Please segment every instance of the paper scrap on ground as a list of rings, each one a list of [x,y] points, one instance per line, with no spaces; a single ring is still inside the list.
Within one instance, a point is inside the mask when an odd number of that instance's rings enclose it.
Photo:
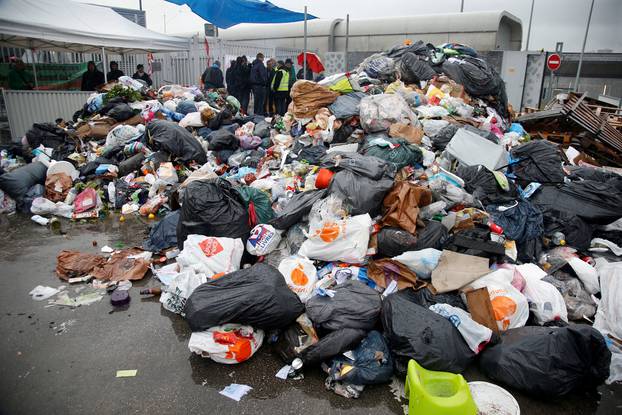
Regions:
[[[107,245],[103,247],[102,246],[101,251],[103,253],[110,253],[114,252],[114,249]]]
[[[28,294],[32,296],[33,300],[40,301],[47,299],[57,294],[60,290],[48,286],[44,286],[38,285],[32,290]]]
[[[290,365],[285,365],[276,373],[276,377],[283,380],[287,379],[289,371],[290,371],[291,367]]]
[[[253,388],[247,385],[237,384],[233,383],[223,389],[219,393],[222,395],[239,402],[241,398],[249,392]]]
[[[137,374],[137,370],[117,370],[116,375],[117,378],[130,377],[135,377]]]

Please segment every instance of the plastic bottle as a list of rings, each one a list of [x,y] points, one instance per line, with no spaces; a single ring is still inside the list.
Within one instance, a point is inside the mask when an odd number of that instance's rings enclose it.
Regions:
[[[141,289],[140,292],[141,295],[159,295],[162,293],[162,289],[158,287],[153,287],[151,288]]]
[[[558,231],[553,234],[551,238],[551,242],[555,245],[560,246],[564,246],[566,243],[565,239],[565,235],[561,232]]]
[[[69,190],[69,191],[64,202],[65,203],[69,205],[72,205],[78,193],[78,191],[74,188],[73,188]]]

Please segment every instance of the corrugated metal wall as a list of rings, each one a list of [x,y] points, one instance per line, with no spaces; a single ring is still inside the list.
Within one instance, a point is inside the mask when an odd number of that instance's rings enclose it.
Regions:
[[[13,141],[20,141],[25,132],[30,129],[33,123],[48,122],[54,122],[56,118],[70,119],[77,110],[83,107],[91,92],[73,91],[28,91],[6,90],[2,89],[5,104],[11,132],[11,137]]]

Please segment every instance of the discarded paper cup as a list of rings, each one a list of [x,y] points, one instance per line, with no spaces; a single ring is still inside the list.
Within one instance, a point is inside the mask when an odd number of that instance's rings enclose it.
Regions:
[[[318,189],[323,189],[328,188],[329,185],[332,178],[334,174],[332,171],[324,168],[321,168],[318,172],[315,183],[315,187]]]
[[[477,381],[468,383],[473,399],[478,409],[478,414],[512,415],[520,415],[520,408],[515,398],[506,390],[492,383]]]

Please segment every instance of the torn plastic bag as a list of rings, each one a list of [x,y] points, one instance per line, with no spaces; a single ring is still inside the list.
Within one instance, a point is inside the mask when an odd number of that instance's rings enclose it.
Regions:
[[[395,60],[381,53],[376,53],[366,58],[359,66],[359,72],[364,71],[369,77],[386,81],[394,79],[395,71]]]
[[[381,94],[379,95],[373,95],[364,97],[360,102],[360,122],[365,131],[370,133],[373,132],[388,131],[392,123],[413,124],[417,124],[417,118],[401,95],[397,94]]]
[[[591,294],[596,294],[600,291],[599,276],[597,270],[591,265],[579,258],[575,256],[568,259],[568,264],[573,270],[577,276],[583,284],[587,292]]]
[[[338,119],[344,119],[359,115],[359,107],[361,99],[365,98],[367,95],[361,92],[354,92],[339,96],[328,108],[331,112]]]
[[[329,373],[329,378],[333,381],[338,381],[358,385],[380,384],[389,382],[393,375],[393,360],[386,340],[380,332],[373,330],[366,336],[356,348],[352,350],[353,360],[343,355],[339,355],[332,361]]]
[[[333,357],[350,350],[357,345],[365,338],[367,331],[360,329],[346,327],[338,330],[333,331],[321,337],[319,341],[301,352],[300,357],[303,361],[305,365],[310,366],[327,361]]]
[[[485,206],[491,204],[508,204],[513,203],[519,196],[518,189],[512,180],[504,180],[507,184],[507,189],[502,188],[497,179],[496,174],[484,166],[480,165],[466,166],[460,165],[456,171],[456,175],[460,177],[464,182],[466,191],[473,194],[473,197],[477,199]]]
[[[580,280],[577,278],[559,270],[550,275],[545,277],[542,280],[551,284],[561,293],[566,306],[569,320],[581,320],[584,316],[590,319],[593,318],[596,312],[596,305],[589,294],[584,288]]]
[[[263,138],[269,137],[270,133],[270,124],[268,123],[264,120],[262,120],[262,121],[256,124],[253,131],[253,135]]]
[[[185,307],[186,318],[192,331],[201,331],[217,325],[233,322],[264,329],[284,328],[291,324],[298,316],[304,312],[304,306],[297,296],[288,287],[283,277],[277,269],[269,265],[259,263],[250,267],[229,274],[201,285],[189,297]]]
[[[291,198],[283,210],[277,214],[277,216],[269,223],[275,227],[275,228],[284,230],[301,221],[303,217],[309,213],[314,203],[319,200],[324,198],[329,192],[325,189],[320,190],[315,190],[298,193]]]
[[[469,313],[459,308],[446,304],[434,304],[429,307],[429,309],[445,318],[453,324],[458,330],[472,351],[477,355],[489,343],[493,334],[492,330],[474,321]]]
[[[318,165],[326,154],[326,148],[323,144],[317,145],[307,146],[301,145],[299,141],[295,146],[292,152],[288,153],[287,162],[290,163],[294,160],[301,161],[301,162],[305,161],[309,164],[314,165]]]
[[[163,308],[174,313],[180,314],[184,317],[184,311],[186,303],[189,297],[194,291],[198,287],[209,280],[205,274],[197,274],[191,269],[187,269],[174,276],[159,298]]]
[[[183,243],[189,234],[207,235],[217,237],[241,238],[245,241],[250,231],[248,215],[241,197],[227,180],[219,179],[206,179],[192,181],[185,189],[181,211],[177,229],[178,248],[183,248]]]
[[[415,273],[418,278],[429,280],[431,277],[432,272],[438,265],[442,252],[439,250],[431,248],[428,248],[416,251],[407,251],[398,256],[393,257],[393,260],[400,262],[405,265]]]
[[[479,367],[483,374],[496,381],[534,396],[548,399],[566,395],[574,391],[596,387],[604,382],[609,375],[609,366],[611,359],[611,354],[602,335],[595,329],[586,325],[573,325],[566,327],[525,327],[507,331],[502,337],[502,342],[486,349],[480,354]]]
[[[561,153],[556,144],[545,140],[534,140],[511,149],[511,153],[512,159],[517,161],[513,161],[510,165],[511,172],[519,179],[527,183],[533,182],[544,183],[563,183],[565,174],[562,169],[562,162]]]
[[[67,132],[53,123],[34,123],[30,129],[25,134],[26,140],[28,144],[33,150],[43,145],[44,147],[54,149],[51,157],[55,160],[61,160],[74,151],[75,145],[68,139]]]
[[[143,249],[153,252],[159,252],[171,247],[177,246],[177,226],[180,215],[180,209],[167,214],[163,219],[151,226],[148,239],[143,242]]]
[[[328,189],[330,194],[338,197],[343,200],[344,204],[349,207],[349,210],[352,215],[357,215],[367,213],[374,215],[379,212],[384,198],[393,185],[393,179],[387,176],[377,179],[372,179],[344,169],[334,174],[331,181]]]
[[[413,84],[417,84],[421,81],[426,81],[431,79],[437,75],[436,71],[431,67],[426,58],[420,55],[417,55],[411,52],[405,52],[402,56],[399,62],[398,69],[401,75],[401,79],[406,83]]]
[[[255,224],[260,223],[267,223],[275,217],[269,195],[265,192],[255,188],[247,186],[240,186],[234,188],[240,195],[249,213],[249,217],[251,223],[256,222]],[[253,221],[253,213],[254,211],[255,221]]]
[[[162,149],[185,162],[195,161],[200,164],[205,164],[207,160],[205,151],[197,139],[189,132],[176,123],[163,120],[153,120],[148,123],[146,127],[146,133],[149,143],[155,151]]]
[[[604,225],[612,222],[620,218],[620,206],[622,206],[622,175],[619,178],[605,182],[591,181],[587,180],[578,182],[565,183],[557,186],[547,185],[542,186],[537,192],[530,197],[530,201],[539,208],[557,210],[576,215],[589,223]]]
[[[30,188],[36,184],[45,184],[47,168],[43,163],[37,161],[20,167],[10,172],[6,173],[0,175],[0,189],[2,190],[12,198],[19,204]]]
[[[394,165],[374,156],[366,156],[356,153],[345,153],[338,151],[327,154],[322,160],[321,166],[325,168],[329,168],[337,171],[341,169],[350,171],[364,177],[376,180],[383,178],[383,176],[394,177],[395,173]]]
[[[183,248],[176,259],[182,270],[192,269],[194,273],[206,275],[209,278],[216,278],[222,275],[230,273],[239,269],[242,256],[244,253],[244,246],[241,239],[236,239],[221,237],[217,238],[190,234],[183,244]]]
[[[319,338],[314,328],[312,323],[309,319],[306,314],[302,314],[297,318],[295,322],[279,333],[278,337],[273,348],[276,352],[286,364],[291,364],[294,359],[300,357],[305,350],[318,342]]]
[[[263,330],[256,330],[249,326],[237,324],[225,324],[225,325],[213,327],[205,331],[192,333],[188,345],[190,351],[219,363],[228,364],[233,364],[240,363],[249,359],[263,343],[264,335]]]
[[[413,358],[427,370],[444,371],[455,373],[462,373],[472,361],[474,355],[456,328],[448,320],[432,311],[417,304],[410,299],[408,290],[402,290],[387,296],[383,302],[382,311],[382,324],[392,352],[396,362],[396,371],[402,375],[405,374],[408,361]]]
[[[417,146],[409,143],[403,139],[390,138],[385,134],[371,134],[366,136],[360,151],[363,155],[370,156],[374,156],[392,164],[395,166],[395,171],[399,171],[406,166],[413,166],[423,161],[423,155],[421,149]]]
[[[384,227],[377,233],[377,245],[378,255],[386,257],[394,257],[403,253],[403,252],[415,250],[417,245],[417,238],[408,232],[400,228],[390,227]]]
[[[315,326],[327,330],[338,330],[344,328],[352,328],[366,330],[373,329],[379,317],[381,306],[381,299],[378,292],[359,281],[349,280],[332,288],[333,296],[323,296],[317,295],[308,300],[306,307],[306,313]]]
[[[534,264],[529,263],[527,264],[519,265],[515,268],[521,273],[525,281],[525,286],[522,292],[529,302],[530,310],[534,315],[538,324],[543,325],[546,323],[562,320],[567,323],[568,319],[566,305],[561,293],[551,284],[541,279],[546,276],[546,272]]]
[[[419,212],[419,208],[428,205],[432,202],[432,194],[429,188],[416,185],[406,181],[397,181],[386,195],[383,201],[385,212],[381,220],[382,226],[390,226],[399,227],[413,234],[416,234],[417,224],[417,219]]]

